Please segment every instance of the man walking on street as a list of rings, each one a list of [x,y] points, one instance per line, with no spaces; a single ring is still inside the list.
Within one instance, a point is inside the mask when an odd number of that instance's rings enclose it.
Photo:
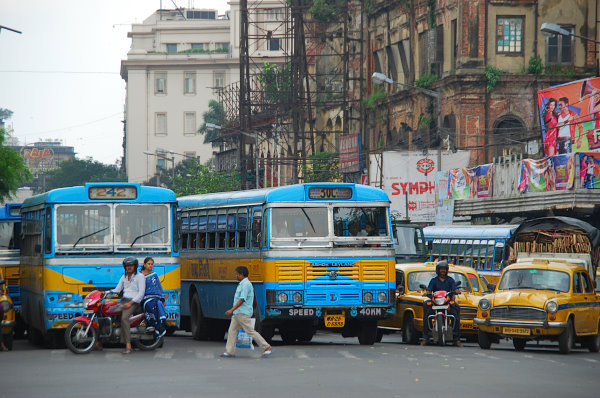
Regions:
[[[262,356],[265,357],[271,356],[272,348],[259,333],[255,331],[251,321],[251,317],[253,312],[254,290],[252,285],[248,278],[249,271],[247,267],[243,266],[236,267],[236,277],[239,282],[234,296],[233,307],[224,313],[226,316],[232,316],[231,322],[229,327],[225,353],[220,356],[225,358],[234,357],[236,340],[238,331],[242,329],[256,341],[259,346],[264,349]]]

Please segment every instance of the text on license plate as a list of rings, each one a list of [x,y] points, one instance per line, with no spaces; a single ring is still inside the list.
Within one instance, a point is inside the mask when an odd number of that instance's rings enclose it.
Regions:
[[[461,323],[460,327],[463,329],[473,329],[473,325],[472,323],[462,322]]]
[[[530,329],[526,328],[505,327],[504,327],[503,330],[503,334],[512,335],[523,335],[527,336],[530,335]]]
[[[344,313],[340,314],[326,314],[324,319],[325,323],[325,327],[331,328],[344,327],[345,323],[345,317]]]

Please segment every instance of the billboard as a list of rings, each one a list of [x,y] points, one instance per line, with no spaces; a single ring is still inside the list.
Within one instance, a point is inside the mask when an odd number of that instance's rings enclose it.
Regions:
[[[441,160],[440,170],[465,167],[469,164],[470,151],[431,153],[425,155],[421,152],[398,152],[390,151],[383,153],[382,161],[383,173],[382,189],[386,191],[391,201],[391,211],[404,219],[408,218],[413,222],[426,222],[431,223],[435,221],[436,207],[436,179],[438,168],[438,164]],[[372,154],[370,175],[378,175],[378,161]]]
[[[571,154],[557,155],[538,160],[530,159],[523,159],[520,167],[518,191],[522,193],[563,190],[572,188],[574,179],[575,167],[575,160],[576,156]]]
[[[578,161],[580,166],[580,187],[588,189],[596,189],[600,188],[600,152],[588,152],[586,153],[578,153],[576,156],[576,161]]]
[[[544,148],[544,152],[546,156],[576,152],[595,151],[600,151],[600,77],[594,77],[560,85],[537,91],[538,98],[540,122],[542,127],[542,137]]]
[[[484,164],[469,169],[465,168],[449,170],[448,191],[448,197],[455,199],[471,199],[492,197],[493,186],[493,182],[492,178],[493,174],[493,164]]]
[[[339,156],[340,156],[339,171],[342,173],[352,173],[360,171],[361,140],[361,134],[354,134],[340,137],[339,145],[340,149]]]

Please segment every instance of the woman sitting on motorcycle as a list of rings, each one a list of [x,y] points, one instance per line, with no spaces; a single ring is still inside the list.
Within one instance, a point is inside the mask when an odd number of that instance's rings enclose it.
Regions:
[[[166,313],[164,303],[164,293],[158,275],[152,271],[154,263],[153,258],[147,256],[144,261],[141,271],[145,278],[145,292],[143,300],[143,308],[149,331],[153,331],[157,340],[166,334]]]
[[[430,294],[436,291],[445,291],[451,293],[458,294],[460,293],[454,279],[448,275],[449,267],[447,261],[440,261],[436,266],[436,272],[437,276],[431,279],[427,288],[427,294]],[[448,314],[454,316],[453,332],[454,346],[462,347],[460,340],[460,322],[458,305],[456,303],[449,305]],[[422,345],[426,345],[430,337],[430,333],[429,316],[433,314],[433,310],[430,305],[427,305],[427,301],[423,303],[424,310],[423,325],[423,339],[420,344]]]

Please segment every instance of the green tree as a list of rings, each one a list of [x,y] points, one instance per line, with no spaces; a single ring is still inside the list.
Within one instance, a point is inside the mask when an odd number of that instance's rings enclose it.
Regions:
[[[164,173],[161,177],[161,184],[174,191],[177,196],[181,196],[199,194],[240,190],[240,177],[238,171],[233,171],[229,173],[211,171],[209,167],[201,164],[195,160],[188,160],[178,163],[173,174]],[[149,181],[148,185],[155,185],[156,176]]]
[[[13,112],[10,110],[4,108],[0,108],[0,121],[2,121],[6,119],[10,119],[12,116]]]
[[[30,180],[32,176],[25,162],[18,152],[11,148],[5,145],[5,141],[6,133],[4,129],[0,128],[0,201],[4,201],[9,198],[15,193],[22,183]],[[0,109],[0,111],[5,111],[4,109]]]
[[[308,183],[311,182],[330,182],[341,181],[341,174],[339,173],[338,154],[329,152],[319,152],[308,157],[307,164],[303,169],[304,182]]]
[[[113,182],[126,181],[127,177],[118,167],[104,164],[100,162],[91,160],[83,160],[75,158],[61,162],[58,168],[47,173],[46,178],[46,189],[49,190],[62,187],[76,186],[83,185],[87,182]]]
[[[207,127],[206,124],[209,123],[220,125],[224,119],[223,116],[223,105],[215,100],[210,100],[208,106],[209,104],[209,110],[203,113],[203,119],[204,121],[201,127],[199,128],[198,133],[204,135],[204,143],[211,143],[213,147],[217,147],[220,144],[214,140],[219,137],[219,130]]]

